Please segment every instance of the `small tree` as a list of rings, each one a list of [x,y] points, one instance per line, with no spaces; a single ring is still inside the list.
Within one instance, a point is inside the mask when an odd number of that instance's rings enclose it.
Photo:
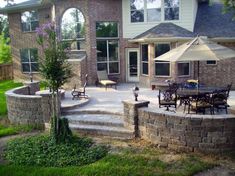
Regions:
[[[10,40],[9,38],[5,38],[5,36],[3,32],[1,35],[0,33],[0,64],[2,63],[6,63],[11,62],[11,47],[9,45]]]
[[[235,0],[222,0],[223,4],[224,4],[224,8],[223,9],[225,13],[230,12],[234,13],[233,14],[233,20],[235,20]]]
[[[66,130],[70,128],[61,128],[60,126],[61,122],[60,122],[58,115],[56,111],[56,107],[58,106],[57,102],[58,92],[59,88],[66,82],[71,75],[71,71],[70,66],[67,61],[68,57],[63,47],[62,42],[58,41],[57,38],[54,24],[52,23],[48,23],[41,26],[41,27],[37,29],[37,41],[40,46],[41,46],[43,53],[43,57],[39,59],[40,61],[40,72],[47,82],[49,87],[52,92],[52,98],[53,102],[51,123],[51,131],[52,137],[56,142],[61,141],[60,136],[62,136],[66,139],[65,134],[71,134],[71,132],[64,132],[60,130],[66,129]],[[64,122],[62,122],[67,123],[67,121],[65,120],[60,120]]]

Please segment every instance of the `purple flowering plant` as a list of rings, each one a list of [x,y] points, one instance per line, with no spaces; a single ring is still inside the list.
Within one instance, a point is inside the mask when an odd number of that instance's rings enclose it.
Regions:
[[[59,89],[71,76],[71,67],[69,63],[67,61],[68,57],[66,52],[61,41],[57,40],[57,35],[55,25],[54,23],[47,23],[37,28],[37,43],[41,46],[43,53],[40,59],[40,69],[39,69],[42,76],[45,80],[48,85],[48,86],[52,92],[53,105],[52,110],[51,130],[52,138],[56,141],[58,141],[59,135],[60,133],[58,123],[58,116],[56,108],[58,106],[56,102],[57,102],[57,96],[54,96],[59,93]]]

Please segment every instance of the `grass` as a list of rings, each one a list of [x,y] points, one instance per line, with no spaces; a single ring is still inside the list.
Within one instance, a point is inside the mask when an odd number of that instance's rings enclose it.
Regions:
[[[17,87],[22,86],[22,83],[14,83],[13,80],[9,80],[5,81],[0,81],[0,108],[1,106],[0,111],[0,118],[1,116],[3,117],[7,114],[7,110],[6,101],[5,92],[9,90]]]
[[[16,135],[17,134],[30,132],[34,130],[38,130],[43,128],[38,126],[32,125],[9,125],[11,126],[7,125],[4,125],[0,124],[0,137],[8,136],[12,135]]]
[[[28,167],[24,166],[4,165],[0,165],[0,175],[9,176],[61,176],[94,176],[92,175],[101,176],[137,176],[141,175],[150,176],[154,175],[159,176],[189,176],[199,172],[206,169],[210,168],[214,165],[207,161],[205,161],[199,157],[191,155],[181,154],[179,158],[171,161],[165,161],[161,156],[165,154],[160,152],[159,153],[159,149],[153,148],[146,148],[142,146],[143,150],[141,150],[134,148],[130,150],[122,149],[117,153],[110,153],[102,159],[94,163],[88,165],[73,167],[55,168],[57,167]]]

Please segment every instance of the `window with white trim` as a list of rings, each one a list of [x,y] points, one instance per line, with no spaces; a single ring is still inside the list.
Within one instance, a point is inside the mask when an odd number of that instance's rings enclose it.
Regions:
[[[20,55],[22,68],[22,72],[24,73],[37,72],[39,71],[38,56],[38,49],[36,48],[28,48],[24,49],[21,49],[20,51]]]
[[[68,8],[64,13],[62,17],[61,24],[61,37],[65,48],[67,48],[71,50],[83,50],[86,48],[85,37],[85,19],[82,13],[79,9],[75,8]]]
[[[190,74],[190,62],[179,62],[177,63],[178,67],[178,76],[189,76]]]
[[[147,3],[147,21],[151,22],[152,21],[161,21],[161,0],[148,0],[146,1]]]
[[[97,22],[96,25],[96,35],[97,41],[96,39],[97,49],[97,71],[106,70],[108,74],[118,74],[120,69],[119,66],[119,49],[118,30],[118,23],[116,22]]]
[[[139,22],[144,22],[144,12],[145,0],[130,0],[131,20],[132,23]]]
[[[170,76],[170,62],[166,61],[160,61],[156,60],[155,63],[155,76]],[[155,58],[158,57],[163,54],[169,51],[170,49],[170,44],[162,43],[164,44],[155,44]]]
[[[35,31],[38,26],[39,28],[39,23],[38,12],[36,11],[25,11],[27,12],[23,12],[21,15],[21,19],[22,31],[25,32],[30,32]]]
[[[179,0],[164,0],[164,12],[165,16],[164,17],[166,21],[175,20],[179,20]]]
[[[148,59],[149,61],[148,56],[148,44],[142,44],[141,47],[141,55],[142,69],[142,74],[144,75],[148,75],[149,70],[148,69]]]
[[[166,21],[179,20],[180,0],[130,0],[130,21],[131,23],[150,22],[158,22],[164,20]]]

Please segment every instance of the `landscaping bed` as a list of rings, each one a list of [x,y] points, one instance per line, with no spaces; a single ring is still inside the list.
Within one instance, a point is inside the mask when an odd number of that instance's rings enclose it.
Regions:
[[[215,164],[209,160],[202,159],[200,156],[182,153],[174,153],[151,146],[147,144],[136,141],[116,141],[113,143],[105,143],[103,139],[101,139],[101,144],[94,144],[90,139],[78,137],[76,142],[67,146],[63,144],[58,146],[57,148],[53,148],[53,145],[46,143],[48,137],[39,135],[34,137],[17,139],[11,142],[8,146],[6,157],[10,159],[10,163],[6,165],[0,165],[0,175],[8,176],[34,176],[38,175],[51,176],[64,176],[91,175],[106,176],[147,175],[185,176],[192,175],[201,171],[206,170],[215,166]],[[108,153],[103,150],[107,147],[100,147],[100,145],[111,146]],[[82,156],[82,160],[74,159],[80,155]],[[90,145],[96,147],[95,151],[89,147]],[[120,142],[122,145],[112,147]],[[74,151],[71,147],[75,145]],[[86,152],[80,152],[84,149]],[[16,145],[22,145],[20,147]],[[31,154],[28,153],[30,150]]]

